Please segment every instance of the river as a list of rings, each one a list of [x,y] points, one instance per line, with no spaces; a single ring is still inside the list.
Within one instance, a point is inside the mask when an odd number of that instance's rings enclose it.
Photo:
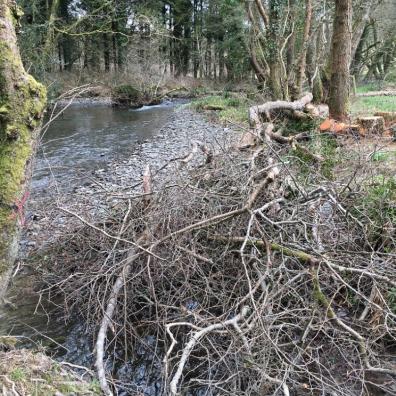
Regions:
[[[175,103],[167,102],[161,105],[141,108],[137,110],[121,109],[102,104],[91,104],[87,105],[77,104],[69,107],[47,127],[41,138],[41,143],[36,157],[30,192],[31,203],[26,213],[26,229],[35,229],[36,208],[43,209],[44,202],[52,199],[58,194],[69,194],[78,187],[90,182],[91,176],[115,160],[121,161],[134,151],[138,145],[154,140],[168,120],[175,107]],[[21,242],[21,255],[15,276],[6,295],[6,304],[0,307],[0,335],[13,335],[21,337],[21,345],[27,346],[38,344],[58,348],[61,354],[66,352],[69,358],[79,349],[91,347],[80,343],[75,335],[76,326],[68,327],[62,317],[50,315],[57,308],[40,299],[34,288],[35,270],[29,266],[29,257],[24,257],[25,247],[34,244],[29,237],[29,233],[25,233]],[[73,357],[80,363],[84,363],[84,359]]]
[[[11,285],[6,295],[7,304],[0,306],[0,335],[14,335],[20,337],[20,346],[27,347],[43,346],[59,359],[80,365],[93,367],[93,331],[81,322],[67,320],[56,305],[39,296],[36,290],[41,264],[34,260],[34,255],[51,240],[57,243],[57,235],[62,236],[62,227],[67,227],[64,214],[54,208],[54,200],[71,201],[89,196],[91,207],[100,208],[100,200],[96,201],[95,182],[106,189],[121,188],[129,192],[136,181],[141,181],[142,171],[148,163],[158,170],[158,178],[163,179],[167,175],[159,172],[170,159],[180,158],[190,152],[192,140],[198,140],[209,146],[214,152],[221,151],[235,140],[236,135],[232,130],[210,122],[202,116],[186,109],[180,111],[176,103],[165,103],[161,105],[136,110],[116,109],[106,105],[72,105],[50,125],[43,135],[35,164],[26,216],[25,229],[21,243],[21,253]],[[120,366],[116,368],[116,378],[149,396],[159,395],[162,391],[161,366],[146,347],[156,342],[151,336],[144,340],[145,347],[137,348],[134,362],[120,362]],[[188,166],[193,167],[205,162],[207,156],[198,152]],[[53,258],[40,255],[40,260],[47,260],[42,267],[47,269]],[[122,395],[133,394],[123,388]]]

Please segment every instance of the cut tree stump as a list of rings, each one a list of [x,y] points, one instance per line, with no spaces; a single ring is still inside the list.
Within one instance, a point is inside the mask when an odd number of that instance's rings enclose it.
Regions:
[[[386,123],[392,123],[396,122],[396,111],[392,112],[388,111],[390,112],[377,112],[373,115],[376,116],[383,117]]]
[[[368,135],[381,135],[384,133],[385,129],[385,121],[383,117],[379,116],[373,116],[369,117],[360,117],[357,121],[361,127],[361,128],[365,133],[363,134]]]

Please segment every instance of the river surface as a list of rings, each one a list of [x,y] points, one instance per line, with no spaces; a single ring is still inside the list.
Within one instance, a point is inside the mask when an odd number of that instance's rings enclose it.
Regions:
[[[54,180],[54,175],[59,188],[68,190],[75,185],[81,186],[83,182],[81,179],[105,166],[111,160],[126,158],[134,149],[138,145],[154,139],[175,108],[175,103],[167,102],[161,105],[145,107],[137,110],[122,109],[100,104],[92,105],[72,105],[61,115],[53,121],[43,135],[42,142],[36,162],[35,170],[32,182],[32,194],[45,192]]]
[[[111,161],[124,159],[140,145],[154,140],[175,109],[175,103],[168,102],[158,106],[145,107],[137,110],[120,109],[101,104],[81,105],[72,105],[62,114],[54,120],[43,134],[37,156],[30,191],[30,197],[34,202],[27,212],[27,227],[34,226],[34,206],[39,206],[38,202],[48,200],[56,193],[66,194],[90,181],[90,175],[99,171]],[[13,335],[21,337],[21,345],[43,344],[52,348],[57,347],[61,353],[70,357],[78,350],[83,357],[83,349],[90,349],[92,345],[86,345],[86,340],[82,341],[78,330],[73,323],[73,332],[61,317],[51,315],[55,308],[39,298],[34,289],[34,269],[25,264],[25,258],[28,264],[28,257],[22,257],[14,278],[6,295],[6,304],[0,307],[0,336]],[[27,234],[22,239],[22,253],[31,242]],[[72,359],[83,363],[81,359]]]

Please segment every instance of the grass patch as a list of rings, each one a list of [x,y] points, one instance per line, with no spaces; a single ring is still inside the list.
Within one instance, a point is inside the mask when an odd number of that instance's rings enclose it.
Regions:
[[[386,162],[393,159],[394,158],[396,158],[396,151],[377,151],[379,152],[375,152],[371,157],[371,160],[375,162]]]
[[[351,108],[352,114],[362,114],[373,113],[379,111],[395,111],[396,107],[396,96],[376,96],[372,97],[366,97],[356,98],[353,102]]]
[[[225,124],[229,122],[241,124],[248,124],[248,110],[251,104],[249,100],[245,97],[239,96],[232,96],[225,91],[224,95],[209,96],[193,101],[191,105],[192,108],[198,111],[202,111],[214,109],[219,120],[221,122]]]
[[[0,390],[5,394],[33,395],[52,396],[60,393],[66,395],[80,395],[91,396],[102,395],[98,381],[94,378],[81,379],[76,373],[60,365],[47,356],[28,350],[11,350],[7,352],[0,351]],[[10,391],[13,386],[15,391]]]
[[[394,224],[396,224],[396,178],[383,175],[379,175],[372,178],[366,183],[363,186],[363,193],[358,202],[356,202],[356,216],[362,217],[362,221],[367,221],[366,216],[372,221],[372,227],[370,227],[370,238],[374,245],[381,245],[387,237],[388,229]],[[384,246],[387,250],[390,247]]]
[[[10,376],[11,380],[15,382],[20,381],[24,381],[26,378],[26,374],[24,370],[24,369],[17,367],[10,372]]]
[[[396,313],[396,288],[391,288],[388,293],[387,298],[387,302],[390,308],[393,313]]]
[[[357,93],[366,93],[374,91],[379,91],[383,89],[383,83],[381,82],[370,82],[372,83],[367,83],[363,85],[357,87],[356,90]]]
[[[288,118],[286,117],[284,121],[284,136],[290,136],[301,132],[316,131],[323,120],[319,118],[305,119],[300,120],[296,119]]]

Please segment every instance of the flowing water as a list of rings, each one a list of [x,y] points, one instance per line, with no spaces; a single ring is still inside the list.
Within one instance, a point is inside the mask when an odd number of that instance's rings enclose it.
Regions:
[[[30,194],[33,201],[50,199],[54,189],[59,193],[67,193],[89,181],[89,175],[102,169],[109,161],[126,159],[137,145],[154,140],[162,127],[167,122],[176,105],[170,102],[157,106],[146,107],[137,110],[119,109],[106,105],[95,104],[87,105],[72,105],[52,123],[43,135],[35,164]],[[0,307],[0,336],[13,335],[21,337],[21,345],[43,344],[52,348],[57,347],[57,352],[66,356],[66,358],[80,364],[86,363],[92,347],[88,342],[86,337],[81,335],[83,327],[75,324],[67,326],[62,318],[50,314],[55,310],[54,306],[40,300],[34,289],[34,270],[28,266],[22,266],[12,281],[6,296],[6,304]],[[22,252],[30,242],[28,236],[22,238]],[[35,214],[27,212],[28,224]]]
[[[166,122],[174,108],[174,103],[168,102],[161,105],[146,107],[136,110],[120,109],[105,105],[72,105],[59,117],[53,122],[43,136],[42,143],[36,163],[36,167],[32,183],[32,193],[45,192],[55,174],[59,188],[67,190],[76,185],[80,186],[83,182],[79,176],[94,172],[107,164],[110,160],[124,158],[128,156],[136,145],[152,140]]]

